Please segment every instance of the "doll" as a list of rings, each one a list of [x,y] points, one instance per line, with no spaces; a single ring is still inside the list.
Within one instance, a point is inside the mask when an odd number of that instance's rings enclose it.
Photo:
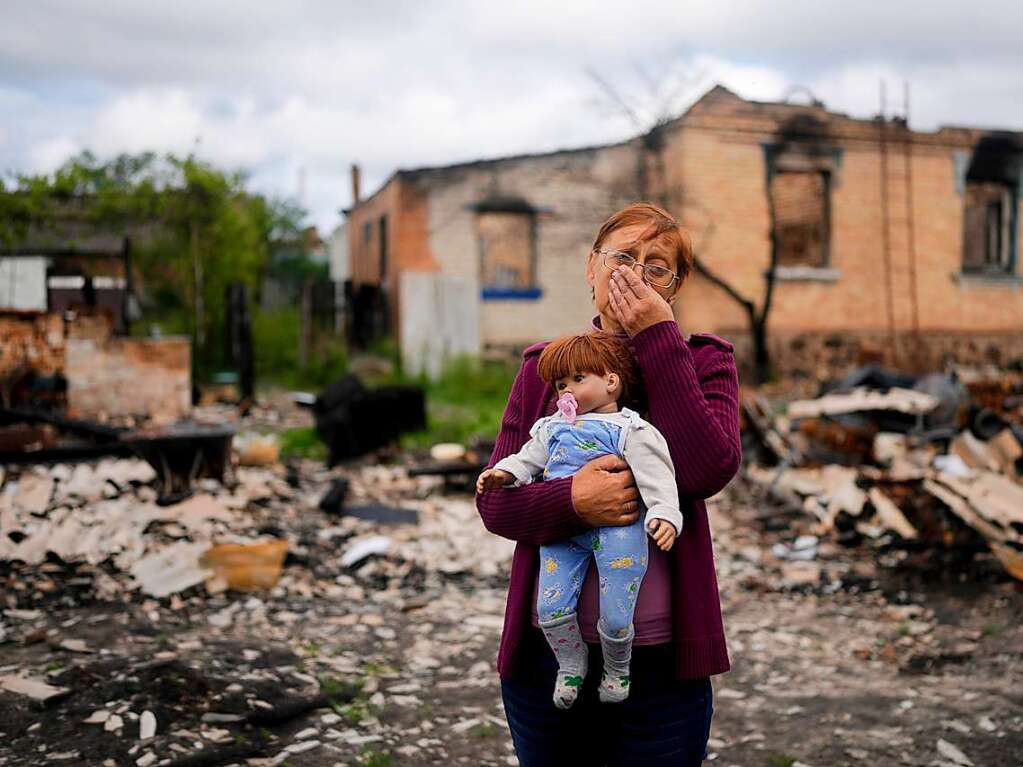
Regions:
[[[553,387],[558,399],[558,414],[540,419],[531,427],[530,439],[517,454],[504,458],[477,478],[477,492],[482,493],[510,485],[519,486],[532,482],[539,473],[544,480],[572,475],[592,459],[609,453],[623,458],[629,465],[647,512],[631,525],[594,528],[571,539],[540,547],[540,566],[537,608],[540,626],[559,663],[553,698],[556,707],[567,709],[576,701],[586,673],[588,650],[577,623],[576,606],[591,556],[595,559],[599,577],[600,617],[597,627],[605,663],[598,693],[602,702],[619,702],[627,699],[634,628],[632,622],[638,591],[647,567],[647,534],[663,550],[668,552],[683,528],[676,483],[667,443],[658,430],[632,410],[619,406],[633,395],[640,382],[635,361],[624,342],[607,334],[594,332],[563,337],[549,344],[539,357],[538,374]]]

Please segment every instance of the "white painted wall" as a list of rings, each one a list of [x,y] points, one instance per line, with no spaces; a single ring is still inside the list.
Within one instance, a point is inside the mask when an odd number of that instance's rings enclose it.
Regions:
[[[414,375],[424,371],[430,378],[435,378],[441,373],[445,363],[458,355],[478,355],[480,351],[478,290],[475,281],[434,273],[404,271],[401,275],[401,349],[403,370]]]
[[[330,279],[338,284],[351,278],[351,264],[349,252],[347,229],[347,223],[342,223],[335,228],[329,237],[327,243],[327,248],[329,259]]]
[[[0,257],[0,308],[5,309],[32,311],[47,311],[47,301],[46,272],[48,259],[42,256],[16,256],[14,257]]]

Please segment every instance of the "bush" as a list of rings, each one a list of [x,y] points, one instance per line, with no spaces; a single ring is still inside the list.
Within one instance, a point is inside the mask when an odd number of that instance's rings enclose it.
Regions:
[[[428,426],[427,430],[406,435],[402,441],[404,447],[424,447],[440,442],[467,442],[475,438],[493,439],[497,435],[508,396],[518,368],[510,363],[484,362],[472,357],[461,357],[452,361],[437,380],[431,381],[421,378],[415,381],[423,385],[426,392]]]
[[[305,388],[318,389],[344,375],[348,367],[347,353],[342,340],[332,337],[319,339],[318,343],[310,350],[308,363],[303,367],[299,367],[299,354],[300,320],[298,310],[293,307],[271,311],[258,311],[253,315],[252,327],[257,380],[263,383],[274,383],[292,388]]]

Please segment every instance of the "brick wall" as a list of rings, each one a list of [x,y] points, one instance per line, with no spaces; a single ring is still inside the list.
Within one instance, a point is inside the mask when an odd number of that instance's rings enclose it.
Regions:
[[[778,281],[770,321],[771,332],[867,332],[888,335],[891,324],[897,341],[917,328],[932,339],[942,332],[987,334],[997,338],[1023,332],[1023,292],[1017,282],[961,278],[963,195],[956,182],[957,155],[969,150],[976,136],[960,129],[909,135],[912,160],[908,176],[904,142],[895,141],[908,135],[900,126],[889,125],[887,189],[889,228],[889,260],[884,259],[881,157],[877,124],[815,111],[831,133],[826,140],[840,151],[841,157],[831,188],[831,265],[838,279]],[[700,256],[715,271],[756,302],[763,301],[764,273],[770,258],[770,223],[766,200],[767,169],[763,146],[777,141],[781,124],[794,108],[751,104],[736,98],[697,109],[671,133],[666,151],[670,193],[674,191],[683,220],[695,229]],[[744,327],[746,321],[727,294],[698,278],[685,288],[680,314],[683,323],[694,328],[717,330]],[[916,306],[914,311],[910,219],[915,237]],[[907,178],[911,178],[913,209],[910,217],[906,197]]]
[[[119,416],[147,416],[160,425],[187,417],[191,408],[191,344],[188,338],[139,339],[133,338],[112,338],[103,343],[88,339],[68,339],[66,343],[65,377],[68,383],[68,413],[72,417],[106,421]]]
[[[30,371],[41,377],[51,376],[63,370],[65,357],[65,336],[63,319],[58,315],[33,312],[1,312],[0,317],[0,392],[6,400],[12,387]],[[0,404],[19,404],[4,401]]]
[[[974,356],[973,345],[1013,347],[1012,339],[1023,333],[1023,293],[1019,281],[962,277],[963,163],[982,134],[970,129],[943,129],[934,133],[910,133],[900,124],[886,123],[888,169],[886,179],[889,248],[885,257],[880,124],[805,106],[748,102],[718,87],[661,133],[663,151],[642,150],[639,140],[620,145],[399,173],[376,195],[352,212],[353,277],[375,282],[372,243],[360,253],[361,223],[387,212],[395,233],[391,238],[393,268],[440,272],[480,282],[479,222],[472,206],[495,194],[522,199],[537,209],[537,299],[482,301],[480,338],[485,346],[521,346],[585,326],[593,310],[584,274],[586,256],[599,224],[614,210],[641,197],[662,201],[692,230],[698,256],[718,275],[759,306],[763,302],[771,235],[767,158],[771,148],[804,141],[790,126],[809,125],[818,132],[809,141],[831,153],[829,261],[825,270],[789,275],[776,283],[769,333],[779,339],[847,336],[887,348],[889,359],[903,361],[913,343],[927,346],[917,357],[936,360],[949,353]],[[685,332],[746,333],[746,313],[726,292],[696,273],[682,288],[674,310]],[[774,344],[782,368],[809,364],[787,341]],[[913,197],[913,211],[907,208],[907,186]],[[906,140],[912,160],[907,165]]]
[[[891,365],[893,361],[886,333],[859,331],[825,332],[782,332],[773,333],[769,341],[769,349],[778,375],[810,378],[821,381],[839,378],[857,366],[877,363]],[[897,364],[900,369],[918,373],[941,371],[950,362],[968,365],[1018,365],[1023,363],[1023,334],[972,332],[922,332],[919,336],[907,334],[897,337]],[[721,333],[735,345],[741,380],[750,380],[751,372],[752,346],[749,334],[742,329],[725,330]]]
[[[485,299],[481,306],[481,340],[485,346],[523,346],[586,326],[593,311],[585,275],[586,259],[598,227],[611,212],[635,198],[637,151],[632,144],[590,150],[504,160],[468,168],[454,169],[420,181],[428,189],[430,246],[443,272],[470,276],[479,285],[480,255],[478,220],[470,206],[499,191],[502,196],[521,198],[537,209],[536,279],[540,294],[537,298]]]

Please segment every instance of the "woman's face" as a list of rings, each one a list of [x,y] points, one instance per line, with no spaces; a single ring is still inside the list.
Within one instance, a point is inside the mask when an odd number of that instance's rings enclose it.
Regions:
[[[677,274],[677,256],[673,255],[669,257],[655,249],[648,247],[650,243],[637,244],[637,240],[647,229],[647,224],[637,224],[619,228],[611,232],[600,246],[600,250],[614,250],[626,252],[636,259],[635,273],[643,280],[642,265],[654,265],[666,268]],[[609,283],[612,270],[604,265],[604,256],[593,250],[589,256],[587,267],[587,281],[593,290],[595,304],[598,312],[602,317],[609,318],[613,317],[613,311],[609,303]],[[650,287],[669,303],[673,303],[681,281],[676,280],[669,289],[650,284]]]

